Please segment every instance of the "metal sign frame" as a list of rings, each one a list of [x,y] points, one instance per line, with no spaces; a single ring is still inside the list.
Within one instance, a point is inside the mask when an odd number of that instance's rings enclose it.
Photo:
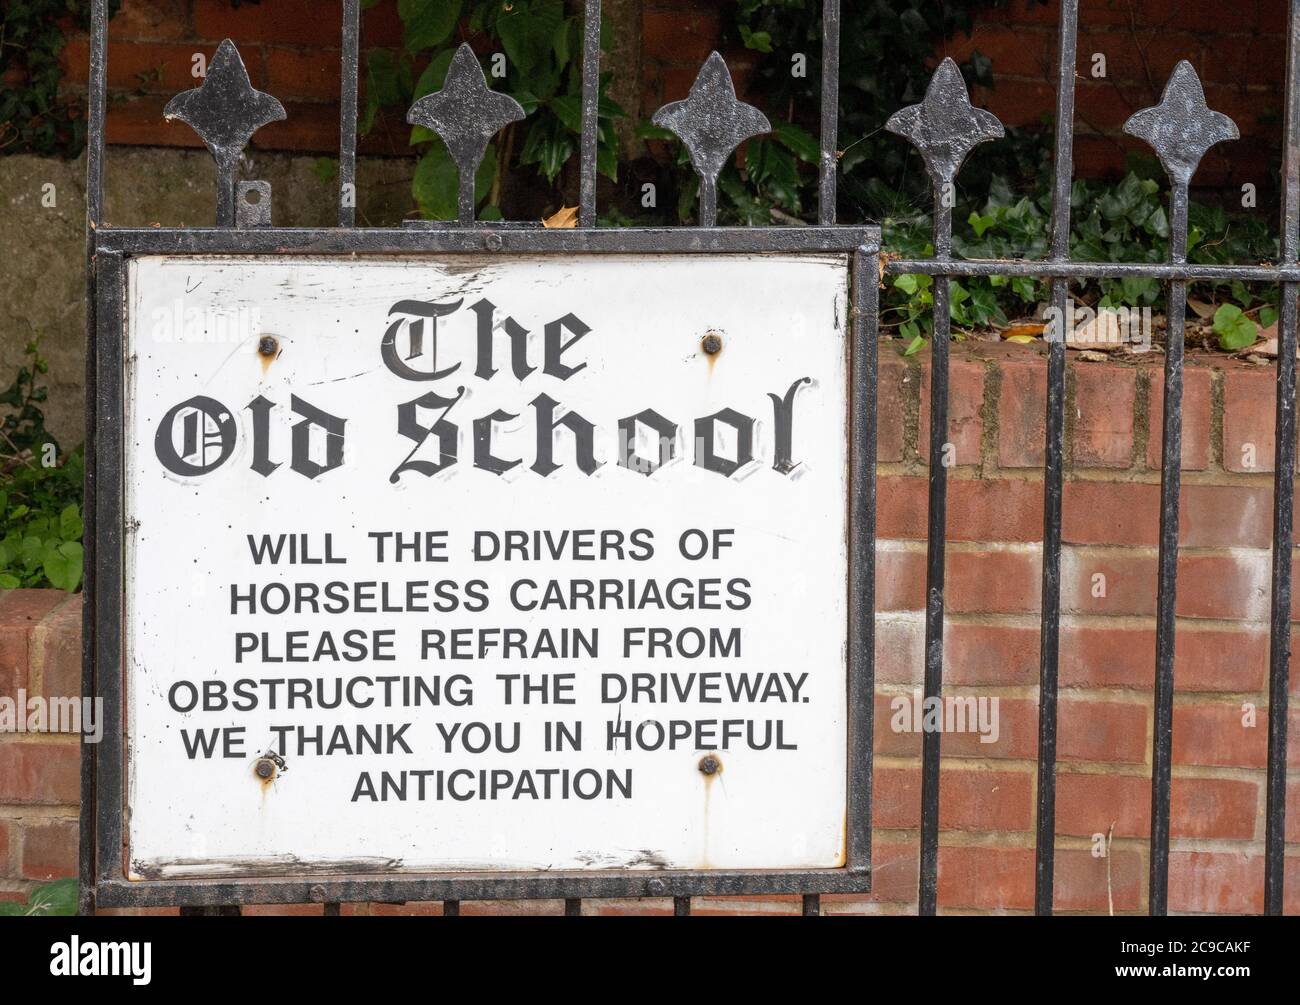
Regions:
[[[97,311],[95,409],[98,419],[94,448],[95,520],[94,610],[97,692],[105,701],[105,735],[94,755],[96,804],[94,891],[98,905],[203,907],[263,903],[561,898],[566,899],[765,894],[861,893],[870,891],[870,802],[873,672],[871,618],[874,576],[873,540],[875,439],[874,364],[876,273],[879,233],[871,227],[763,229],[569,230],[381,229],[351,230],[105,229],[98,236],[96,263]],[[123,588],[124,390],[127,261],[134,255],[352,255],[479,254],[486,252],[523,255],[665,254],[840,252],[849,255],[853,323],[849,341],[850,461],[848,510],[850,535],[848,595],[846,865],[837,869],[781,870],[607,870],[578,872],[419,874],[312,874],[200,880],[127,880],[125,873],[126,748],[124,743],[125,655],[123,632],[128,604]]]
[[[1048,340],[1036,803],[1035,911],[1052,914],[1053,895],[1066,369],[1064,326],[1071,280],[1134,275],[1166,282],[1170,297],[1164,383],[1148,908],[1153,915],[1167,913],[1168,892],[1185,285],[1204,278],[1280,285],[1272,561],[1264,873],[1264,911],[1282,914],[1294,501],[1297,304],[1300,293],[1300,0],[1288,0],[1279,257],[1275,264],[1194,266],[1187,263],[1188,187],[1208,147],[1237,138],[1232,120],[1208,108],[1195,70],[1185,61],[1173,69],[1160,104],[1132,115],[1124,129],[1153,148],[1171,180],[1169,260],[1161,264],[1074,261],[1069,248],[1079,1],[1060,0],[1050,253],[1042,260],[975,261],[952,258],[953,184],[969,150],[1003,134],[996,117],[972,105],[959,70],[950,59],[939,64],[923,101],[898,112],[884,125],[917,147],[935,189],[933,258],[880,260],[875,227],[835,227],[840,0],[822,0],[821,107],[818,225],[810,227],[716,228],[716,174],[741,142],[770,128],[760,111],[737,101],[726,64],[716,52],[706,61],[687,100],[666,105],[653,119],[684,142],[700,182],[700,226],[657,230],[598,230],[596,207],[600,1],[584,0],[579,229],[558,232],[474,221],[473,175],[489,138],[523,111],[511,98],[489,91],[474,54],[465,47],[452,62],[443,90],[416,101],[407,119],[437,131],[447,144],[460,175],[458,220],[393,230],[355,229],[355,165],[360,0],[343,0],[338,230],[270,229],[269,199],[245,199],[250,189],[269,197],[269,185],[234,180],[238,155],[257,128],[286,114],[277,100],[252,88],[232,41],[220,45],[203,86],[176,96],[165,113],[194,127],[217,161],[217,229],[106,229],[102,212],[107,43],[106,0],[93,0],[87,168],[87,518],[83,693],[108,698],[106,741],[82,757],[81,906],[180,903],[204,913],[252,902],[320,901],[334,914],[341,900],[442,899],[453,914],[461,898],[564,897],[570,914],[589,896],[674,896],[678,913],[689,913],[691,895],[803,892],[805,913],[817,914],[819,892],[865,892],[870,882],[871,713],[873,701],[877,279],[904,274],[935,275],[927,533],[924,693],[931,700],[942,695],[947,488],[949,280],[966,276],[1023,276],[1049,280],[1058,326]],[[134,254],[452,254],[485,251],[524,254],[841,251],[852,255],[850,646],[850,753],[847,869],[809,872],[666,873],[391,878],[325,877],[158,885],[122,881],[121,592],[121,356],[124,262]],[[922,738],[919,913],[937,910],[941,733],[930,731]]]

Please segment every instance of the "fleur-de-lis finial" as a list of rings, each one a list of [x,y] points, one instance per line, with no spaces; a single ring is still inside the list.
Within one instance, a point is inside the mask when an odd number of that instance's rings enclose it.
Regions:
[[[1184,60],[1177,64],[1165,87],[1159,104],[1139,111],[1129,118],[1123,128],[1125,132],[1143,140],[1152,147],[1172,182],[1183,185],[1188,183],[1207,150],[1216,143],[1239,138],[1238,126],[1227,116],[1208,108],[1200,80],[1191,64]]]
[[[934,184],[941,186],[952,182],[972,149],[980,143],[1005,136],[1003,126],[992,113],[972,106],[967,88],[956,63],[950,58],[945,58],[931,77],[923,102],[899,110],[886,123],[886,129],[910,140],[919,150]]]
[[[254,132],[266,124],[286,118],[285,110],[277,98],[253,88],[243,62],[233,42],[227,39],[220,43],[211,61],[201,86],[175,95],[164,108],[164,116],[166,120],[178,119],[192,127],[216,160],[218,169],[218,200],[217,223],[223,226],[234,225],[234,171],[238,158]]]
[[[468,43],[462,43],[450,62],[442,88],[417,100],[408,111],[407,122],[434,130],[445,143],[459,174],[459,223],[473,223],[475,206],[474,191],[475,173],[486,152],[489,140],[503,127],[526,117],[522,106],[510,96],[490,90],[478,61]]]
[[[748,138],[772,131],[768,119],[756,108],[737,99],[730,73],[722,56],[714,50],[705,62],[685,99],[667,104],[656,112],[652,120],[654,124],[672,131],[684,142],[701,184],[700,224],[713,227],[716,217],[716,178],[727,160],[739,145]]]

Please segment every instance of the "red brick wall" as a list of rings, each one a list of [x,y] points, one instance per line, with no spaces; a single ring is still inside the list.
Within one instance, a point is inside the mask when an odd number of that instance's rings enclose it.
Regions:
[[[1284,0],[1241,0],[1228,11],[1212,0],[1081,0],[1076,158],[1079,175],[1098,176],[1121,171],[1125,153],[1141,146],[1119,131],[1128,114],[1155,101],[1177,60],[1189,59],[1205,81],[1208,102],[1237,120],[1244,141],[1211,149],[1198,176],[1199,183],[1237,186],[1248,180],[1266,187],[1279,132],[1284,44]],[[338,145],[340,0],[273,0],[232,8],[228,0],[125,0],[110,26],[109,85],[119,99],[110,105],[107,122],[110,143],[194,146],[199,142],[187,126],[162,122],[162,107],[171,95],[196,84],[190,72],[194,52],[211,53],[222,38],[231,36],[240,47],[255,86],[275,94],[286,105],[288,120],[266,126],[252,141],[255,148],[334,153]],[[1009,126],[1033,125],[1053,111],[1057,2],[1010,0],[1006,9],[982,13],[971,37],[957,35],[943,49],[961,60],[977,50],[991,58],[997,85],[976,95]],[[643,0],[642,114],[647,116],[665,102],[683,97],[708,52],[720,42],[722,0]],[[391,1],[364,12],[363,46],[395,47],[401,44],[401,26]],[[88,40],[72,35],[63,55],[67,87],[84,90],[88,64]],[[405,125],[387,122],[361,142],[364,152],[402,154],[407,150]],[[726,53],[743,89],[754,55],[743,50]],[[1106,54],[1107,78],[1091,77],[1092,54]]]
[[[1070,371],[1064,511],[1056,902],[1061,912],[1107,911],[1107,860],[1092,856],[1093,836],[1114,830],[1109,881],[1116,912],[1144,912],[1149,820],[1161,376],[1158,367],[1075,362]],[[1170,909],[1195,912],[1258,912],[1262,905],[1273,401],[1273,372],[1214,357],[1187,366],[1174,730]],[[939,905],[954,912],[1032,910],[1044,376],[1044,360],[1020,347],[968,344],[953,351],[951,423],[957,465],[950,472],[945,679],[958,694],[1000,698],[1000,737],[991,745],[968,733],[943,737]],[[915,693],[922,671],[928,385],[926,365],[885,351],[881,362],[876,723],[874,790],[875,891],[869,898],[825,897],[827,912],[905,912],[914,909],[917,885],[920,735],[890,730],[890,698]],[[34,881],[74,873],[78,747],[72,738],[0,736],[0,897],[23,897]],[[80,600],[52,592],[19,591],[0,596],[0,693],[78,694]],[[1289,785],[1287,911],[1300,914],[1300,781]],[[797,898],[702,902],[701,910],[795,912]],[[352,913],[429,913],[438,905],[355,905]],[[1289,765],[1300,768],[1300,696],[1294,696]],[[616,912],[671,909],[668,903],[619,902],[588,908]],[[561,904],[464,906],[464,910],[560,911]],[[1257,466],[1247,471],[1241,447],[1255,443]],[[1095,573],[1106,576],[1106,597],[1092,596]],[[1243,704],[1255,706],[1255,726],[1243,726]]]
[[[80,742],[77,736],[42,734],[0,734],[0,900],[26,900],[28,890],[37,882],[75,875],[78,834]],[[80,642],[81,597],[50,590],[19,590],[0,593],[0,696],[16,699],[21,688],[28,696],[63,697],[81,695]]]
[[[108,143],[177,146],[202,146],[191,128],[181,123],[166,123],[162,116],[163,107],[174,93],[199,85],[191,72],[194,53],[201,52],[209,59],[220,41],[228,36],[236,41],[254,86],[278,96],[286,108],[287,119],[259,130],[250,146],[262,149],[338,153],[339,115],[341,0],[271,0],[233,7],[228,0],[122,0],[121,9],[109,24],[108,86],[113,96],[105,118]],[[402,27],[391,1],[363,13],[363,38],[367,47],[401,47]],[[62,54],[65,87],[84,91],[88,77],[89,41],[85,34],[73,34]],[[362,151],[374,153],[408,153],[405,124],[378,130],[362,140]]]
[[[1243,140],[1212,149],[1204,159],[1196,183],[1237,187],[1246,182],[1269,186],[1270,161],[1279,156],[1287,4],[1281,0],[1242,0],[1226,5],[1216,0],[1081,0],[1076,103],[1076,175],[1094,177],[1122,172],[1127,151],[1145,150],[1139,142],[1121,134],[1122,123],[1134,112],[1156,102],[1171,71],[1180,60],[1188,60],[1201,76],[1209,106],[1234,118]],[[1056,0],[1043,5],[1034,0],[1009,0],[1007,10],[980,13],[971,38],[959,35],[947,42],[946,52],[961,60],[976,50],[991,58],[996,86],[975,95],[1008,126],[1033,125],[1054,112],[1058,9]],[[1106,78],[1092,76],[1094,53],[1106,56]]]

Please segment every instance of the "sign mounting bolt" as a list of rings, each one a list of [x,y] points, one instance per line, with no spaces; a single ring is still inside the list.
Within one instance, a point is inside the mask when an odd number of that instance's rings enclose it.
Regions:
[[[278,340],[273,335],[264,335],[259,339],[258,346],[258,353],[264,357],[272,357],[278,352],[279,348]]]
[[[721,767],[721,762],[715,755],[709,754],[699,760],[698,767],[699,771],[707,776],[713,775],[719,771]]]
[[[702,347],[705,353],[712,355],[717,354],[722,348],[722,337],[716,332],[710,331],[702,338]]]
[[[258,760],[255,765],[254,770],[257,777],[263,780],[267,780],[273,777],[275,773],[276,767],[273,761],[270,758],[264,757]]]

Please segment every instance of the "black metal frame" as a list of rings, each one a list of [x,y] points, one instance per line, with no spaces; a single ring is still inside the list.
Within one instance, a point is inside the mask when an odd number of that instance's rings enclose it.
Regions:
[[[321,902],[673,896],[683,898],[705,895],[859,893],[870,891],[870,805],[873,657],[869,616],[873,596],[874,484],[875,423],[873,362],[875,281],[871,273],[879,253],[879,232],[870,226],[783,230],[777,242],[768,231],[756,228],[581,230],[367,229],[363,230],[105,229],[98,234],[95,272],[97,291],[95,486],[94,643],[98,668],[95,693],[104,699],[104,738],[95,751],[95,897],[101,906],[209,905]],[[490,252],[515,255],[773,253],[844,252],[847,278],[852,278],[853,328],[849,351],[852,370],[850,496],[847,501],[852,541],[848,580],[846,863],[843,868],[769,871],[612,870],[595,872],[333,875],[320,872],[282,878],[141,881],[125,879],[123,821],[126,791],[123,711],[125,702],[123,626],[130,606],[123,581],[123,442],[126,267],[132,256],[165,254],[366,256],[457,255]]]
[[[1206,267],[1186,264],[1187,188],[1196,166],[1209,145],[1237,136],[1230,119],[1206,109],[1197,76],[1187,63],[1174,70],[1160,106],[1134,114],[1125,128],[1154,147],[1173,183],[1170,262],[1162,265],[1077,262],[1068,258],[1078,0],[1060,0],[1051,256],[1045,261],[962,261],[951,258],[951,186],[970,148],[1003,132],[992,114],[972,107],[959,73],[949,60],[940,65],[924,101],[891,117],[888,127],[917,145],[935,186],[934,258],[878,262],[879,231],[872,227],[835,227],[840,0],[824,0],[818,227],[717,228],[713,182],[718,168],[740,142],[769,128],[760,112],[736,100],[725,64],[716,53],[706,62],[688,100],[667,106],[654,117],[684,140],[701,181],[700,227],[647,230],[596,230],[596,167],[600,2],[585,0],[579,230],[544,230],[475,223],[471,181],[487,137],[523,112],[511,100],[487,90],[476,59],[455,59],[442,91],[416,102],[409,118],[439,131],[462,176],[459,220],[392,230],[353,230],[359,0],[343,0],[339,226],[337,230],[245,229],[269,222],[269,212],[232,205],[234,157],[258,126],[284,114],[276,99],[252,90],[232,42],[223,43],[208,83],[233,101],[206,103],[201,88],[174,98],[167,113],[192,124],[218,160],[218,229],[102,229],[107,0],[93,0],[87,210],[87,521],[84,692],[108,698],[105,743],[82,758],[81,907],[182,903],[207,914],[246,902],[322,902],[332,914],[342,900],[442,900],[451,914],[463,898],[564,897],[568,914],[580,913],[582,897],[673,896],[676,914],[689,913],[692,895],[803,893],[805,914],[818,913],[820,892],[866,892],[870,883],[871,720],[873,699],[878,276],[918,273],[936,276],[929,468],[925,698],[941,695],[948,384],[948,280],[978,274],[1048,278],[1059,327],[1048,337],[1035,910],[1052,912],[1065,380],[1064,320],[1070,280],[1108,276],[1142,276],[1166,281],[1170,291],[1164,397],[1149,910],[1154,915],[1167,911],[1171,743],[1185,283],[1213,279],[1280,283],[1265,845],[1265,911],[1282,911],[1292,541],[1297,293],[1300,288],[1300,0],[1289,0],[1281,255],[1277,265]],[[840,251],[851,255],[853,323],[850,509],[849,816],[846,869],[788,872],[625,872],[412,876],[302,876],[290,879],[126,882],[122,874],[121,596],[121,369],[124,262],[131,254],[456,254],[482,251],[521,254]],[[937,906],[940,733],[923,738],[919,912],[932,915]]]

